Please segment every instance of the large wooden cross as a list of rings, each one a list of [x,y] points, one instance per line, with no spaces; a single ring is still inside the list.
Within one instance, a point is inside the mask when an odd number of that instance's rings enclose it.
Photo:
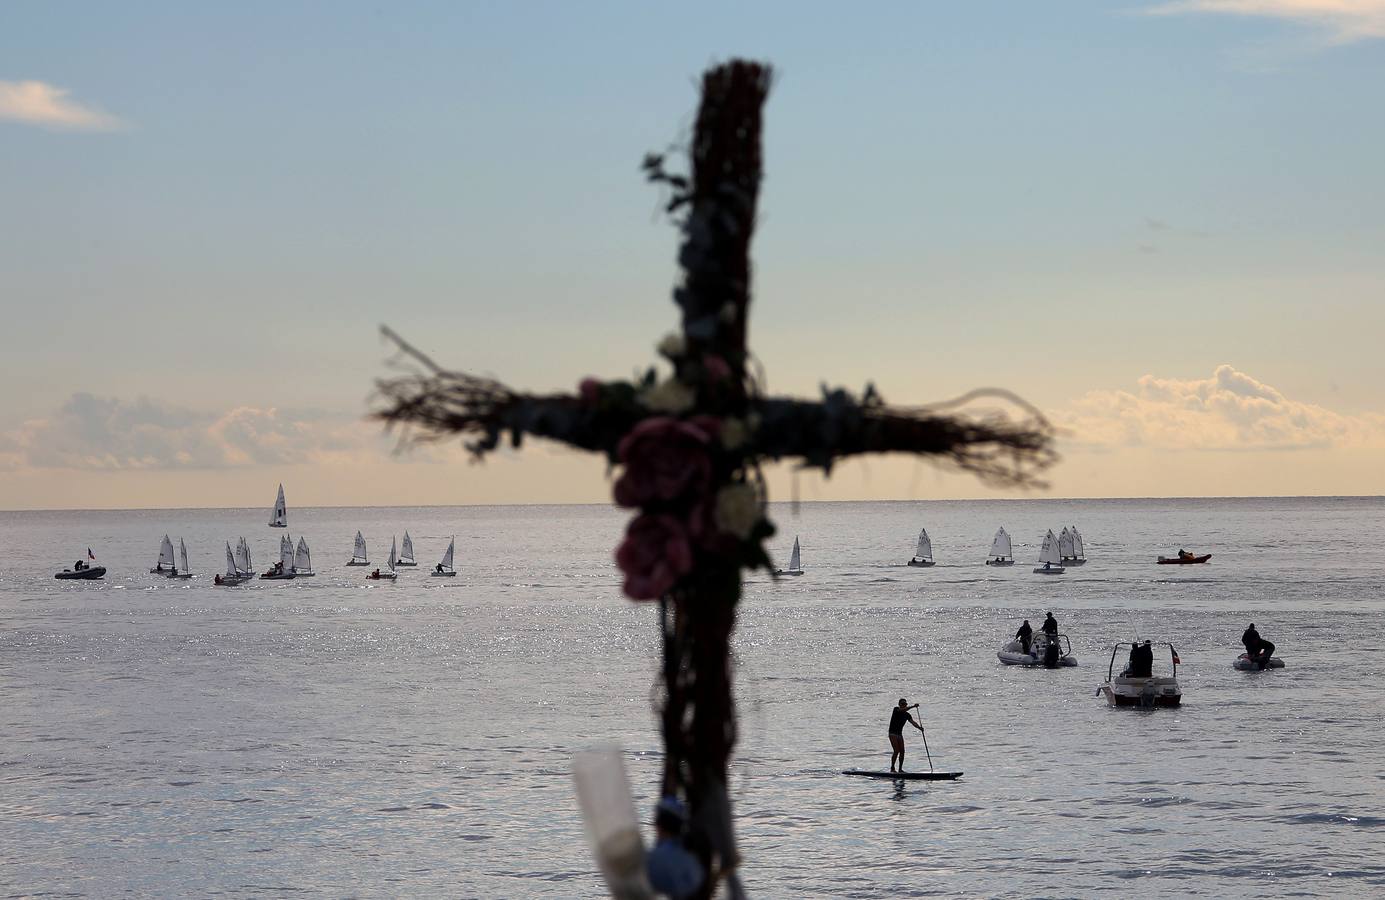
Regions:
[[[760,464],[787,459],[828,472],[836,461],[859,453],[902,452],[931,456],[1000,483],[1033,484],[1037,472],[1054,460],[1049,426],[1031,407],[1019,422],[998,415],[981,418],[942,414],[939,408],[889,408],[869,386],[861,397],[842,390],[826,391],[820,400],[761,397],[748,367],[747,329],[751,271],[749,251],[761,178],[761,114],[771,80],[768,66],[735,60],[705,72],[687,175],[671,174],[657,155],[644,159],[646,176],[672,190],[668,211],[677,215],[683,238],[678,257],[684,276],[673,292],[683,326],[658,346],[672,370],[662,375],[652,367],[641,380],[614,382],[583,381],[574,395],[536,395],[517,392],[496,381],[442,368],[386,330],[414,366],[412,373],[380,382],[380,419],[403,428],[406,441],[436,440],[464,435],[477,457],[528,434],[603,453],[619,471],[613,494],[617,504],[637,511],[615,556],[631,599],[659,601],[664,612],[661,729],[666,753],[660,791],[684,798],[692,811],[689,846],[699,849],[709,875],[699,895],[708,896],[739,861],[727,788],[727,765],[737,739],[728,651],[745,570],[771,565],[764,544],[773,533]]]

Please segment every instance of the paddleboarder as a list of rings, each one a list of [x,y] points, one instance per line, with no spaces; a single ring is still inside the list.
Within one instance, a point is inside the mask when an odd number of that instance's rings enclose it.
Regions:
[[[906,722],[913,725],[922,733],[924,728],[912,717],[909,710],[918,708],[919,704],[909,705],[904,697],[899,699],[897,707],[892,711],[889,729],[889,738],[892,749],[890,772],[896,772],[896,758],[898,762],[898,771],[903,772],[903,766],[905,750],[903,735],[903,727]]]

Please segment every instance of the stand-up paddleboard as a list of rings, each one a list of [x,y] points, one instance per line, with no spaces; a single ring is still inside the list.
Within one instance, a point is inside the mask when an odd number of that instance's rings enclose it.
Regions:
[[[844,775],[889,779],[910,780],[954,780],[962,776],[964,772],[929,772],[925,773],[915,772],[872,771],[855,769],[843,770]]]

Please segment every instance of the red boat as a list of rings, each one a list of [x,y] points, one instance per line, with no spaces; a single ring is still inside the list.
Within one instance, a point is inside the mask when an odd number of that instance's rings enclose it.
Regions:
[[[1158,556],[1157,564],[1173,564],[1177,565],[1196,564],[1206,563],[1210,560],[1211,554],[1197,556],[1190,554],[1180,554],[1179,556],[1173,557]]]

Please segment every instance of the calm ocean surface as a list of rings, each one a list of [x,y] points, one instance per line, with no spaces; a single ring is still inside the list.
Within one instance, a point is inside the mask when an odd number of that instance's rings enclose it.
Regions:
[[[780,583],[755,575],[742,608],[735,649],[742,734],[732,783],[752,896],[1378,896],[1385,891],[1385,570],[1385,499],[925,502],[776,506],[778,559],[801,535],[805,576]],[[283,532],[266,527],[267,509],[0,514],[0,884],[5,895],[600,897],[568,773],[574,752],[607,744],[622,746],[643,817],[660,769],[650,698],[656,664],[656,608],[622,600],[610,556],[627,516],[606,507],[290,509],[289,532],[310,542],[317,578],[216,589],[226,541],[245,534],[262,569]],[[1184,707],[1150,712],[1108,709],[1096,696],[1115,642],[1137,635],[1178,645]],[[846,766],[888,766],[887,712],[900,695],[921,703],[934,764],[967,772],[958,783],[905,785],[839,776]],[[1051,608],[1070,637],[1080,668],[1049,672],[1001,667],[994,652],[1026,616],[1035,626]],[[343,567],[359,528],[382,563],[392,536],[411,531],[422,564],[393,583],[366,583],[363,569]],[[1030,574],[1044,530],[1079,526],[1091,562],[1059,578]],[[1252,619],[1288,665],[1271,673],[1234,672],[1240,633]],[[186,540],[197,579],[174,583],[147,574],[164,532]],[[90,546],[111,573],[99,584],[51,579]],[[998,525],[1014,535],[1017,565],[1006,571],[981,565]],[[926,571],[904,568],[920,526],[929,528],[939,566]],[[1155,556],[1182,548],[1215,554],[1206,567],[1155,567]],[[458,578],[426,577],[455,533]],[[923,745],[911,730],[908,767],[927,769]]]

